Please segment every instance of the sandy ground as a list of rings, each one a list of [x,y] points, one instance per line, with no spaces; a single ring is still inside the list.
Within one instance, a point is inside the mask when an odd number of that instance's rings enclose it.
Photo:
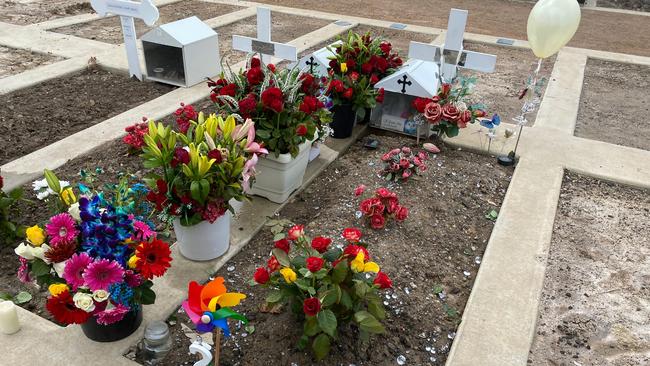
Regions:
[[[62,60],[62,58],[56,56],[31,52],[26,50],[10,48],[2,46],[0,46],[0,79],[12,75],[17,74],[32,68]]]
[[[650,110],[650,66],[617,63],[590,59],[587,64],[575,133],[576,136],[643,149],[650,150],[650,124],[648,117]]]
[[[647,224],[650,219],[650,192],[608,183],[570,173],[565,178],[556,217],[541,302],[537,330],[528,365],[538,366],[557,365],[629,366],[650,364],[650,305],[650,230]]]
[[[41,22],[53,19],[85,13],[89,13],[93,11],[88,0],[4,0],[0,2],[0,21],[21,25]]]
[[[638,11],[650,12],[650,1],[646,0],[597,0],[597,6],[601,7],[605,7],[623,9]]]

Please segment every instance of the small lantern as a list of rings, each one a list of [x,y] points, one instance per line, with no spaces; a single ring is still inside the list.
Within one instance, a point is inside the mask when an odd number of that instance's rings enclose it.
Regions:
[[[172,345],[169,329],[166,323],[162,321],[155,321],[148,323],[145,329],[143,344],[143,349],[145,365],[155,365],[165,358],[171,349]]]

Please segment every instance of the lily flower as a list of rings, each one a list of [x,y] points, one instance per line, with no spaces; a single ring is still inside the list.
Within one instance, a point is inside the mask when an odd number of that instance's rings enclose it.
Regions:
[[[234,130],[233,137],[232,135],[233,141],[237,142],[247,136],[249,141],[251,140],[251,129],[253,133],[253,140],[255,135],[254,125],[253,121],[249,118],[247,119],[246,119],[243,125],[237,125]]]
[[[268,150],[267,149],[262,147],[259,143],[255,142],[255,129],[254,124],[248,131],[247,140],[246,138],[247,143],[245,149],[244,149],[246,152],[258,154],[262,154],[266,155],[268,154]],[[250,120],[248,118],[247,122]]]
[[[250,193],[250,178],[255,176],[256,172],[255,167],[258,161],[257,154],[253,154],[253,157],[246,162],[244,166],[242,174],[243,182],[242,186],[245,193]]]

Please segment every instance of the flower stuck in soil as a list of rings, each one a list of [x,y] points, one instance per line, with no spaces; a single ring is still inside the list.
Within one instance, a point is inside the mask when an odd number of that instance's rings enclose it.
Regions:
[[[320,236],[311,240],[306,236],[302,224],[291,227],[288,234],[293,243],[289,251],[276,247],[272,249],[272,257],[283,269],[258,267],[253,277],[253,283],[269,288],[269,293],[266,299],[267,308],[276,307],[285,303],[290,303],[293,310],[304,314],[303,334],[297,346],[302,349],[310,346],[316,358],[321,361],[329,353],[331,341],[337,339],[339,327],[350,320],[359,328],[360,334],[364,337],[386,331],[380,321],[385,318],[385,312],[379,290],[389,288],[393,285],[387,275],[381,271],[378,264],[371,261],[369,253],[361,239],[361,231],[354,228],[344,229],[343,236],[347,242],[346,248],[331,247],[332,239]]]
[[[377,230],[384,228],[388,220],[393,219],[399,222],[403,221],[408,217],[409,209],[401,205],[396,193],[384,188],[378,188],[372,197],[362,200],[360,204],[359,209],[371,228]]]
[[[428,158],[428,154],[422,151],[415,153],[410,147],[395,148],[384,154],[381,158],[383,169],[380,173],[387,181],[398,181],[407,182],[413,175],[417,175],[427,170],[426,161]]]

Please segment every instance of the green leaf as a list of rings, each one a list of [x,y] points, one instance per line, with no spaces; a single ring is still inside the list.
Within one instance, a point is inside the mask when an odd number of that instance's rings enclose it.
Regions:
[[[287,254],[284,250],[277,248],[272,249],[272,253],[281,265],[285,267],[290,267],[291,265],[290,260]]]
[[[256,130],[256,134],[259,139],[269,139],[271,136],[270,132],[266,130],[257,129],[259,130]]]
[[[320,332],[321,331],[318,320],[316,316],[307,316],[306,319],[304,326],[304,334],[310,337],[314,336]]]
[[[250,324],[248,326],[247,324],[244,328],[249,334],[253,334],[254,333],[256,329],[254,325]]]
[[[312,296],[316,294],[316,290],[312,287],[311,288],[311,284],[308,279],[302,278],[294,282],[301,290],[306,291]]]
[[[326,357],[330,350],[330,341],[329,337],[325,334],[321,332],[315,339],[312,345],[312,348],[314,352],[316,359],[320,361]]]
[[[381,301],[382,300],[377,301],[373,300],[368,302],[368,311],[374,316],[378,319],[381,320],[385,319],[385,309]]]
[[[335,260],[339,258],[342,253],[342,250],[338,248],[334,248],[330,250],[323,254],[324,259],[330,262],[334,262]]]
[[[26,303],[32,300],[32,296],[29,292],[21,291],[14,297],[13,301],[17,304],[21,304]]]
[[[57,193],[61,193],[61,188],[59,180],[56,176],[53,171],[46,169],[44,171],[44,175],[47,183],[50,189]]]
[[[442,293],[444,290],[443,286],[440,284],[438,284],[434,287],[433,291],[435,295]]]
[[[0,299],[3,300],[7,301],[12,299],[12,296],[7,293],[0,292]]]
[[[454,137],[458,135],[459,133],[459,129],[457,125],[453,124],[450,124],[446,131],[446,135],[449,137]]]
[[[286,236],[287,235],[283,233],[279,233],[274,235],[273,241],[278,241],[284,239]]]
[[[332,282],[337,284],[340,283],[345,280],[346,277],[348,273],[348,265],[347,261],[343,260],[344,261],[339,262],[333,270],[332,273]]]
[[[39,259],[34,259],[32,263],[31,264],[31,270],[34,276],[38,277],[49,274],[51,269],[49,265],[46,264],[43,260]]]
[[[337,303],[338,299],[338,295],[337,290],[333,288],[325,292],[321,302],[322,307],[329,307],[334,304]]]
[[[304,350],[307,346],[309,342],[309,337],[306,335],[302,335],[299,340],[297,344],[297,348],[300,350]]]
[[[318,324],[321,329],[326,333],[332,337],[334,337],[336,332],[337,324],[337,319],[335,314],[329,309],[325,309],[320,311],[317,316],[318,320]]]
[[[266,298],[266,302],[271,303],[275,303],[279,302],[282,298],[282,292],[278,290],[272,290]]]
[[[346,308],[348,309],[352,309],[353,305],[352,299],[350,295],[346,290],[342,290],[341,294],[340,303],[342,305]]]
[[[366,311],[359,311],[354,314],[354,319],[361,329],[368,332],[377,334],[386,332],[383,326],[373,315]]]
[[[369,287],[368,286],[365,282],[361,281],[356,281],[354,285],[355,294],[360,298],[364,298]]]
[[[154,304],[156,297],[156,295],[154,291],[150,288],[144,288],[142,289],[141,298],[141,304],[145,305],[149,305]]]
[[[495,221],[498,217],[498,212],[496,210],[492,210],[486,214],[485,217],[490,220],[493,221]]]

